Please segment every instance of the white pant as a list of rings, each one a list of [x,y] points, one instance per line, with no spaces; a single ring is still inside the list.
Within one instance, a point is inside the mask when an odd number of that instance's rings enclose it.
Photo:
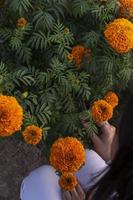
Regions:
[[[52,167],[48,165],[44,165],[30,173],[23,181],[21,188],[20,196],[21,200],[61,200],[61,190],[58,184],[58,179],[59,179],[58,175],[56,175],[55,171]],[[107,166],[105,162],[97,153],[92,150],[86,150],[86,160],[85,164],[80,171],[77,172],[77,177],[79,181],[84,189],[89,189],[89,187],[93,185],[97,180],[98,179],[93,179],[96,174],[103,170]]]

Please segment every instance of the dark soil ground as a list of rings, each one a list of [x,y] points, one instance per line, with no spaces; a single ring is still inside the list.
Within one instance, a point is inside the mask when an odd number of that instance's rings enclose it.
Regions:
[[[29,172],[47,162],[45,160],[42,156],[40,151],[37,147],[31,146],[26,144],[21,141],[17,141],[11,138],[3,140],[0,144],[0,200],[19,200],[20,185],[24,177],[28,175]]]

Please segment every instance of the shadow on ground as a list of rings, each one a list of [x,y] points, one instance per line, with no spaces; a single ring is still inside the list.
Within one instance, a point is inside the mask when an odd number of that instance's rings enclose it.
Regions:
[[[0,143],[0,200],[19,200],[19,198],[20,186],[23,178],[28,175],[29,172],[47,162],[45,160],[41,155],[41,153],[37,147],[31,146],[24,143],[20,141],[19,142],[10,138],[5,140]]]

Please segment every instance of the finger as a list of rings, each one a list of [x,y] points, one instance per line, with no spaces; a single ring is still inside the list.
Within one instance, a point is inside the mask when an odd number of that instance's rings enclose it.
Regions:
[[[65,191],[64,193],[63,191],[63,198],[66,200],[71,200],[71,198],[72,200],[71,195],[69,191]]]
[[[64,200],[69,200],[67,199],[66,199],[65,195],[63,193],[62,198]]]
[[[67,200],[64,193],[62,193],[62,198],[63,200]]]
[[[85,117],[81,116],[78,118],[82,121],[84,121],[88,120],[88,117],[83,116]]]
[[[88,122],[84,121],[82,124],[86,130],[87,129],[89,128]]]
[[[76,188],[74,189],[71,191],[70,191],[72,198],[72,199],[77,200],[79,199],[79,196],[76,190]]]
[[[85,193],[80,184],[79,183],[76,187],[77,193],[78,193],[80,197],[82,197],[83,200],[85,197]]]

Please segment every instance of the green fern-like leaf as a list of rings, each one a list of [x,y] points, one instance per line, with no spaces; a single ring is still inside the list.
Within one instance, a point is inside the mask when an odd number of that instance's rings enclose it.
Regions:
[[[31,59],[32,54],[31,49],[24,44],[16,50],[16,55],[20,61],[21,59],[23,63],[25,63],[29,64],[29,63]]]
[[[31,74],[30,75],[27,69],[20,69],[16,71],[12,74],[12,81],[17,85],[21,87],[21,84],[23,84],[27,86],[31,86],[34,82],[34,79]]]
[[[57,55],[58,55],[62,58],[64,59],[68,53],[69,49],[70,51],[70,46],[73,42],[73,38],[72,34],[68,31],[68,32],[69,33],[65,32],[65,28],[63,24],[58,21],[57,22],[56,24],[55,22],[53,29],[53,33],[50,37],[51,44],[52,43],[56,45],[56,49]]]
[[[85,34],[82,39],[90,49],[92,47],[93,48],[97,46],[99,39],[99,33],[98,33],[94,31],[90,31],[90,32]]]
[[[24,117],[24,126],[26,127],[30,125],[34,125],[32,124],[37,125],[38,125],[37,122],[37,121],[36,117],[30,114],[30,112],[25,112]]]
[[[62,108],[65,113],[69,113],[74,112],[77,110],[76,107],[76,102],[75,104],[74,100],[70,94],[66,96],[62,96],[62,101],[61,99],[62,103],[61,101],[62,105]]]
[[[33,33],[33,35],[30,39],[28,43],[32,48],[39,49],[43,49],[47,47],[49,42],[49,36],[48,35],[46,36],[47,35],[43,32],[41,31],[37,31],[39,32]]]
[[[4,28],[0,28],[0,39],[4,41],[4,42],[11,38],[12,34],[12,30],[10,28],[2,27]]]
[[[115,59],[113,57],[109,56],[110,57],[104,56],[100,56],[100,58],[98,60],[101,68],[102,67],[103,68],[102,72],[105,74],[110,73],[112,73],[115,61]]]
[[[41,124],[41,128],[42,127],[46,126],[50,121],[51,119],[51,114],[52,114],[50,109],[48,105],[44,102],[42,105],[39,105],[36,107],[35,114],[37,117],[37,118]]]
[[[130,80],[131,76],[133,73],[133,69],[131,68],[127,68],[125,67],[124,69],[120,70],[120,72],[118,74],[119,79],[121,83],[122,84],[123,83],[126,87],[129,80]]]
[[[89,9],[89,5],[87,1],[85,0],[73,0],[71,3],[71,7],[73,15],[76,17],[81,16],[87,13]]]
[[[77,131],[79,126],[78,127],[79,123],[79,114],[77,113],[71,113],[67,114],[63,114],[62,118],[62,122],[61,127],[62,125],[62,131],[67,132],[69,134],[71,134]]]
[[[6,78],[9,74],[9,73],[5,64],[6,63],[0,62],[0,76],[2,76]]]
[[[90,78],[89,74],[84,73],[85,72],[80,73],[79,78],[80,83],[77,91],[78,98],[79,97],[80,97],[84,100],[89,100],[91,93],[91,89],[88,83],[89,83]]]
[[[24,14],[22,13],[28,12],[31,7],[32,9],[32,5],[31,2],[33,1],[29,0],[20,0],[22,1],[18,0],[11,0],[13,1],[9,1],[9,3],[10,9],[11,9],[16,12],[17,10],[21,16],[22,15]]]
[[[35,28],[38,29],[36,28],[41,27],[48,30],[51,30],[54,24],[55,20],[53,16],[48,11],[42,10],[40,8],[40,10],[36,12],[33,19],[33,23],[35,23]]]
[[[6,63],[0,62],[0,92],[2,92],[6,90],[7,90],[7,83],[10,83],[9,78],[10,80],[10,75],[8,71],[7,66],[4,64]],[[11,90],[11,87],[10,88]]]

